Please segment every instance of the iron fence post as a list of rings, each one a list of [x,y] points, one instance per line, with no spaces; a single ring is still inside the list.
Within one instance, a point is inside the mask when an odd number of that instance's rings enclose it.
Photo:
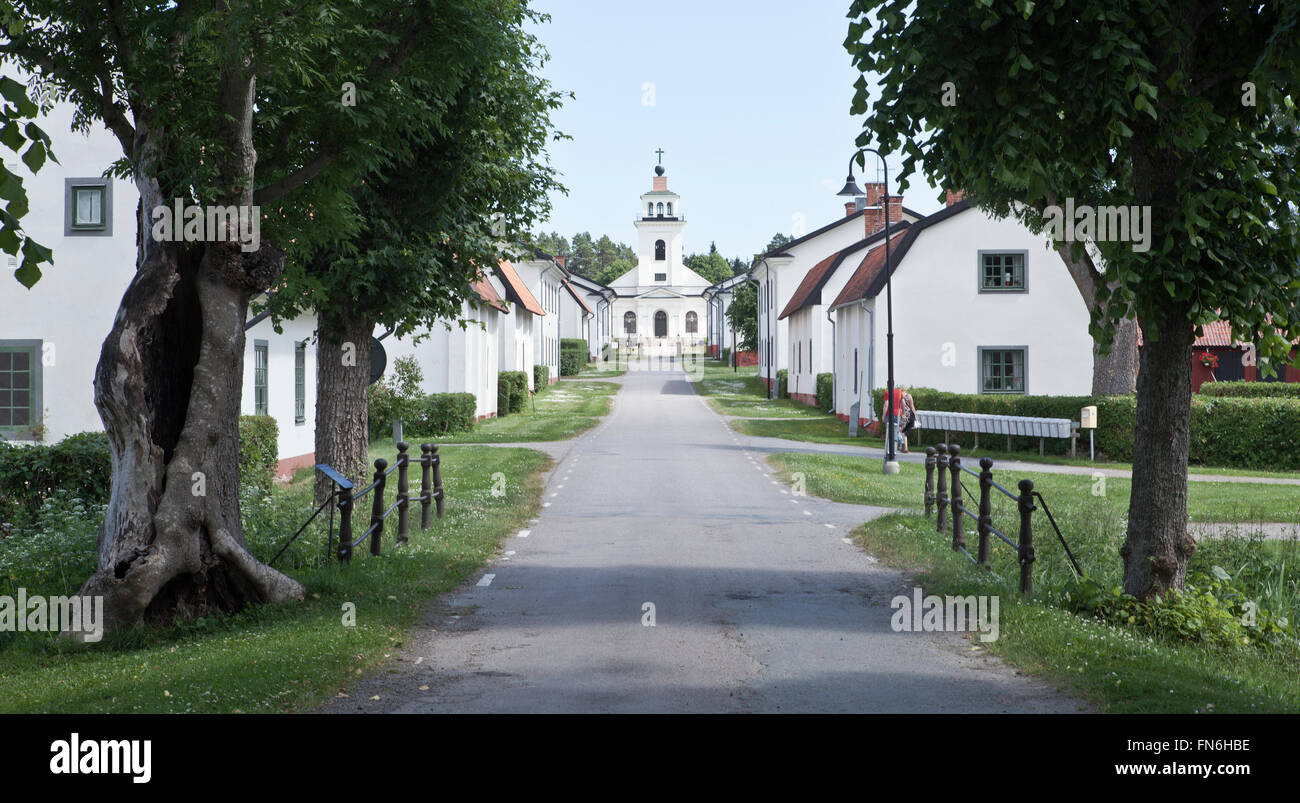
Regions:
[[[370,539],[370,551],[372,555],[379,555],[381,551],[381,537],[383,529],[384,499],[384,493],[386,482],[386,476],[385,471],[388,464],[384,458],[377,458],[374,463],[375,469],[373,480],[376,484],[374,490],[371,521],[370,525],[373,530]]]
[[[421,467],[421,528],[426,529],[431,525],[432,495],[431,473],[432,463],[431,451],[433,447],[427,443],[422,443],[421,448],[422,455],[420,459]]]
[[[937,446],[936,466],[938,471],[936,503],[937,507],[936,524],[936,532],[945,534],[948,512],[948,465],[947,446],[944,442]]]
[[[440,520],[444,514],[444,490],[441,476],[439,448],[437,445],[431,445],[434,492],[437,516]]]
[[[982,471],[979,478],[980,488],[980,493],[978,527],[979,536],[977,562],[981,567],[990,568],[991,564],[990,546],[991,524],[991,494],[993,479],[991,468],[993,461],[989,457],[984,457],[979,460]]]
[[[935,499],[934,488],[934,471],[937,460],[936,457],[936,451],[934,447],[927,447],[925,451],[925,483],[924,490],[925,516],[928,518],[931,514]]]
[[[409,459],[408,450],[410,445],[404,440],[397,443],[398,453],[398,482],[396,499],[398,503],[398,526],[397,543],[406,543],[409,539],[409,479],[408,475]]]
[[[965,547],[961,505],[962,505],[962,487],[960,479],[961,466],[960,461],[960,447],[956,443],[949,447],[951,454],[949,461],[949,469],[951,473],[952,537],[952,549],[957,551]]]
[[[1027,596],[1032,594],[1032,578],[1031,571],[1035,558],[1033,543],[1032,514],[1037,508],[1032,502],[1033,480],[1023,479],[1019,482],[1020,496],[1018,502],[1020,514],[1020,526],[1018,556],[1020,567],[1019,590],[1022,595]]]
[[[338,508],[340,516],[338,554],[339,562],[347,562],[351,560],[353,544],[352,513],[354,505],[352,488],[339,488],[338,493]]]

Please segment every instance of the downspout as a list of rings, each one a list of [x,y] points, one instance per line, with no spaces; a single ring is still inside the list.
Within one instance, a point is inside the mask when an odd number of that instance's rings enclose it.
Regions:
[[[834,311],[828,308],[827,315],[827,319],[832,327],[832,361],[831,365],[832,371],[832,388],[831,409],[828,411],[833,415],[836,409],[836,404],[837,386],[835,377],[836,373],[835,369],[837,358],[837,333],[836,324],[832,317]]]

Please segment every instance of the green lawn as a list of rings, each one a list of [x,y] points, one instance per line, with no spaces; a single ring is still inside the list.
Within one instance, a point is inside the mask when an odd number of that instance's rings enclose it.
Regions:
[[[1070,612],[1062,607],[1061,590],[1069,586],[1036,577],[1036,596],[1023,601],[1016,590],[1014,564],[1001,551],[993,573],[974,566],[942,536],[935,534],[933,520],[913,514],[889,514],[860,527],[854,534],[855,540],[884,563],[917,571],[916,581],[929,595],[998,595],[1000,603],[998,640],[978,645],[1009,660],[1030,674],[1043,674],[1090,700],[1100,711],[1124,713],[1300,713],[1300,676],[1295,671],[1298,653],[1294,646],[1270,651],[1248,647],[1227,650],[1206,645],[1175,641]],[[1230,551],[1250,551],[1252,544],[1214,544],[1212,549],[1200,548],[1192,559],[1195,569],[1222,564],[1236,577],[1244,569],[1228,560]],[[1118,554],[1112,550],[1103,558],[1117,568]],[[1291,561],[1297,558],[1296,544],[1289,545]],[[1048,547],[1039,547],[1040,562]]]
[[[900,463],[899,475],[882,475],[880,458],[786,453],[770,455],[768,460],[789,482],[795,473],[803,473],[808,493],[841,502],[913,509],[923,508],[924,466],[913,463]],[[1043,495],[1064,532],[1121,526],[1127,511],[1131,482],[1128,478],[1106,477],[1104,487],[1090,475],[1053,474],[1037,472],[1001,472],[993,465],[994,480],[1015,494],[1019,479],[1030,479]],[[1192,522],[1300,522],[1300,486],[1200,481],[1189,483],[1188,513]],[[994,491],[994,522],[1017,522],[1014,502]],[[978,478],[962,473],[966,489],[978,495]],[[967,468],[979,472],[978,461],[962,459]]]
[[[601,417],[609,412],[613,396],[621,387],[616,383],[588,380],[584,378],[565,378],[525,401],[524,412],[484,420],[477,423],[472,431],[431,439],[439,443],[500,443],[554,441],[571,438],[595,426]]]
[[[747,367],[736,370],[717,360],[701,360],[691,375],[695,379],[697,391],[706,397],[713,409],[723,415],[763,418],[808,419],[835,419],[821,410],[789,399],[771,400],[767,398],[767,392],[757,375],[757,367]]]
[[[163,631],[135,631],[82,650],[68,650],[46,634],[12,634],[0,644],[0,712],[274,712],[312,709],[389,656],[432,598],[460,585],[481,567],[505,535],[517,529],[540,509],[541,474],[550,464],[546,456],[528,449],[451,447],[441,449],[447,513],[426,532],[419,531],[416,510],[410,543],[393,549],[395,524],[385,527],[384,554],[375,558],[362,549],[349,566],[323,560],[324,532],[310,530],[276,565],[304,583],[309,596],[302,603],[256,608],[228,618],[200,620]],[[50,516],[52,531],[0,541],[0,594],[22,586],[31,594],[71,594],[86,574],[83,568],[64,572],[65,560],[94,555],[96,511],[78,511],[70,503],[68,511]],[[303,472],[299,483],[244,505],[249,548],[265,561],[310,511],[310,473]],[[344,603],[355,604],[355,627],[342,625]]]

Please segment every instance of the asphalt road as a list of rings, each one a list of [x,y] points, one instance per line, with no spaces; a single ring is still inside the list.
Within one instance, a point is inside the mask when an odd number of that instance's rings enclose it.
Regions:
[[[327,706],[327,710],[420,713],[531,712],[1072,712],[1084,706],[1043,681],[1023,675],[979,649],[977,634],[893,632],[890,623],[894,595],[911,595],[913,583],[846,541],[847,533],[882,510],[796,496],[694,390],[681,370],[629,371],[610,415],[597,427],[556,452],[557,466],[547,479],[543,509],[535,523],[505,541],[502,552],[475,581],[439,602],[394,662]],[[653,604],[654,624],[650,627],[646,603]]]

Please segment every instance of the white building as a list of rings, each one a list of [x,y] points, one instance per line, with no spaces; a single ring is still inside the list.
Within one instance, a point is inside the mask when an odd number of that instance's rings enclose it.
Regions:
[[[49,161],[34,175],[15,155],[5,161],[11,171],[22,177],[31,211],[20,221],[26,234],[53,251],[54,264],[42,266],[43,276],[30,291],[11,277],[17,261],[5,254],[7,269],[0,278],[0,378],[10,386],[0,389],[0,437],[16,442],[56,442],[71,434],[104,429],[94,402],[93,382],[100,351],[136,269],[138,192],[131,182],[102,176],[122,154],[119,142],[99,125],[84,133],[72,132],[72,108],[59,102],[36,122],[50,135],[58,162]],[[270,320],[257,322],[248,329],[241,410],[245,414],[266,413],[278,419],[281,468],[309,463],[314,449],[315,349],[310,336],[315,328],[314,317],[284,323],[282,334],[273,331]],[[8,69],[4,73],[23,82],[24,78]]]
[[[721,357],[721,351],[724,347],[734,353],[740,338],[725,315],[733,302],[737,288],[752,281],[748,274],[740,274],[707,288],[703,294],[706,304],[706,323],[707,355],[716,358]]]
[[[613,315],[618,338],[626,342],[640,343],[676,350],[678,345],[692,345],[703,340],[705,305],[703,293],[711,284],[683,263],[683,232],[686,222],[682,213],[680,196],[668,189],[663,166],[658,165],[651,190],[640,196],[639,213],[634,223],[638,233],[636,267],[613,280],[609,286],[618,294],[613,303]]]
[[[384,341],[390,366],[398,357],[414,356],[423,372],[422,392],[427,393],[472,393],[476,400],[475,420],[495,417],[497,412],[500,336],[503,318],[509,315],[509,309],[491,283],[485,278],[471,284],[478,298],[462,301],[460,317],[468,323],[463,327],[454,322],[436,323],[418,343],[412,338],[393,338]]]
[[[538,320],[547,314],[511,263],[504,259],[499,262],[497,270],[492,278],[493,285],[501,296],[511,306],[511,314],[499,320],[499,371],[522,371],[527,375],[530,388],[533,382],[534,351],[538,330],[542,327]]]
[[[593,312],[587,335],[590,360],[596,360],[602,355],[604,347],[615,335],[613,311],[613,302],[617,295],[616,291],[600,283],[572,272],[569,277],[569,283],[576,293],[581,296],[586,307]]]
[[[845,216],[757,258],[749,275],[757,283],[758,327],[758,375],[771,390],[779,370],[799,367],[799,344],[808,339],[805,333],[795,340],[790,337],[788,316],[783,316],[792,298],[807,275],[827,257],[856,245],[863,246],[866,239],[884,229],[883,183],[870,183],[866,185],[867,195],[845,204]],[[809,313],[809,317],[822,319],[812,325],[815,352],[817,343],[829,343],[833,337],[832,326],[826,319],[824,306]],[[900,197],[890,197],[890,223],[919,220],[920,215],[902,206]],[[814,370],[800,372],[801,378],[830,370],[830,358],[814,357]],[[815,387],[802,378],[798,384],[800,394],[815,394]],[[790,376],[790,389],[795,389],[795,378]]]
[[[891,239],[893,317],[896,384],[967,393],[1086,395],[1091,391],[1092,339],[1088,332],[1089,313],[1069,273],[1051,244],[1013,219],[996,219],[949,194],[949,206],[910,225]],[[833,300],[824,300],[834,313],[836,337],[836,413],[847,421],[851,404],[859,400],[861,423],[871,419],[870,390],[887,384],[884,239],[874,243]]]
[[[534,364],[549,366],[548,383],[553,384],[559,379],[559,352],[562,281],[568,278],[568,273],[556,258],[538,251],[532,259],[517,262],[514,266],[521,279],[539,302],[543,312],[534,322]],[[529,375],[530,388],[536,390],[534,377]]]

